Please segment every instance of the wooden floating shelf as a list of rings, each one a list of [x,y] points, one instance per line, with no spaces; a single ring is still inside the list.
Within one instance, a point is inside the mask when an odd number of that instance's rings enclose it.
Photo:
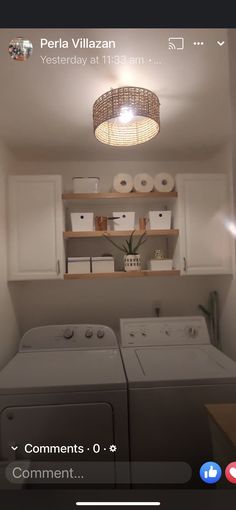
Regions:
[[[130,230],[126,231],[81,231],[77,232],[73,231],[66,231],[63,233],[64,239],[83,238],[97,238],[105,236],[110,237],[123,237],[128,236],[133,232]],[[179,229],[166,229],[164,230],[136,230],[133,236],[138,236],[146,232],[147,236],[179,236]]]
[[[147,193],[141,192],[120,193],[116,192],[98,193],[62,193],[62,200],[85,200],[116,199],[120,199],[145,198],[176,198],[178,195],[176,191],[168,192],[160,192],[155,191]]]
[[[116,278],[138,278],[158,276],[179,276],[181,271],[177,270],[157,271],[143,270],[141,271],[131,271],[127,272],[123,271],[119,271],[111,273],[99,273],[77,274],[67,274],[69,273],[64,274],[64,279],[67,280],[89,279]]]

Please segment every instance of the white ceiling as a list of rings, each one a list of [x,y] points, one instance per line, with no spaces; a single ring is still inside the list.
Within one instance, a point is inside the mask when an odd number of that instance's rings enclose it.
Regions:
[[[45,159],[130,160],[147,159],[151,160],[200,159],[209,157],[226,143],[230,135],[230,121],[227,42],[220,48],[216,40],[227,40],[227,32],[221,29],[201,30],[158,30],[154,29],[84,30],[75,29],[41,30],[0,30],[0,57],[1,71],[0,90],[1,94],[0,137],[18,158],[27,159]],[[125,149],[106,146],[97,141],[93,135],[92,114],[92,106],[97,97],[112,87],[118,87],[125,85],[134,85],[151,89],[158,95],[161,103],[161,133],[151,141],[142,145]],[[84,67],[77,65],[48,65],[42,63],[40,56],[81,56],[124,55],[128,58],[134,56],[145,57],[145,64],[119,65],[89,64]],[[115,39],[117,46],[115,50],[75,50],[72,46],[68,49],[40,49],[39,44],[41,36],[51,40],[84,37],[92,39]],[[7,49],[10,40],[16,36],[23,36],[32,40],[34,48],[33,55],[27,62],[17,62],[10,59]],[[168,51],[168,36],[185,36],[185,51]],[[195,40],[201,40],[205,42],[204,46],[193,46]]]

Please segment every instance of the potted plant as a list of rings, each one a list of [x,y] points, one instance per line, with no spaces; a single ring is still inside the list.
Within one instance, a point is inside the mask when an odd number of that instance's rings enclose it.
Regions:
[[[139,253],[138,255],[138,250],[142,244],[146,241],[146,232],[143,233],[135,243],[134,237],[135,229],[131,234],[129,238],[125,240],[125,243],[120,246],[107,235],[105,233],[104,236],[110,242],[118,249],[124,253],[124,270],[127,271],[135,271],[133,270],[140,271],[141,269],[141,257]]]

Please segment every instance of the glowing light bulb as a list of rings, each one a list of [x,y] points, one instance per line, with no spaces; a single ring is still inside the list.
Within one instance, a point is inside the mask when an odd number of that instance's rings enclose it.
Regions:
[[[132,109],[128,107],[122,107],[119,117],[120,121],[123,123],[127,123],[131,121],[134,116]]]

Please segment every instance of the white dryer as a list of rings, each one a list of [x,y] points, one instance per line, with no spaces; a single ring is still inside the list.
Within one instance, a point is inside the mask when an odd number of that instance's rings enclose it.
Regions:
[[[85,448],[84,454],[55,456],[56,460],[63,459],[77,461],[111,461],[114,471],[113,483],[119,482],[119,461],[128,461],[128,434],[127,385],[120,352],[115,334],[108,326],[82,324],[80,325],[59,325],[34,328],[25,334],[20,342],[19,351],[0,373],[0,461],[11,460],[13,455],[17,459],[25,459],[42,460],[43,455],[25,454],[24,445],[79,445]],[[10,446],[15,444],[20,447],[14,453]],[[118,450],[110,452],[109,446],[115,445]]]
[[[236,363],[227,357],[221,352],[211,345],[205,319],[198,317],[121,319],[121,350],[128,382],[129,404],[130,442],[131,461],[184,461],[195,467],[212,458],[210,432],[205,404],[228,402],[236,402]]]

